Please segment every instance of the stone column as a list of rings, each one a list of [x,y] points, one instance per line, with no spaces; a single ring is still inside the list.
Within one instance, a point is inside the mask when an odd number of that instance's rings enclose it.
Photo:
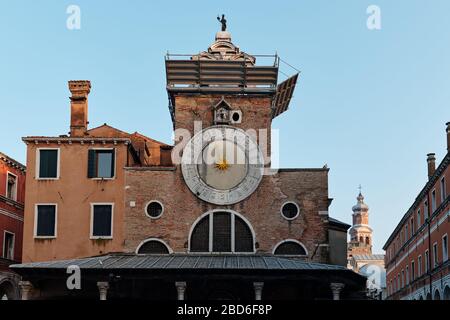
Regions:
[[[21,294],[21,300],[30,300],[32,297],[32,293],[34,288],[31,282],[29,281],[19,281],[19,285]]]
[[[99,291],[99,296],[100,300],[107,300],[107,294],[109,287],[109,283],[106,281],[102,282],[97,282],[97,284]]]
[[[180,300],[185,300],[185,294],[186,286],[186,282],[175,282],[175,284],[177,291],[177,299]]]
[[[262,291],[264,286],[264,282],[255,282],[253,283],[255,295],[255,300],[258,301],[262,300]]]
[[[331,289],[333,294],[333,300],[340,300],[340,293],[345,286],[345,284],[341,283],[331,283],[330,286]]]

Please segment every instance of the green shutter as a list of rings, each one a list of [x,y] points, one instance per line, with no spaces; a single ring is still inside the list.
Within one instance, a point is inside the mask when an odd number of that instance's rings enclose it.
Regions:
[[[96,177],[95,170],[95,150],[88,150],[88,178],[94,178]]]

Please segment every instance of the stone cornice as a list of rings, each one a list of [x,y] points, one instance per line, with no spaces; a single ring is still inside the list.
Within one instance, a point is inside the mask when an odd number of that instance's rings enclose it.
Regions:
[[[450,152],[447,152],[446,156],[443,159],[433,175],[428,181],[419,193],[412,205],[406,212],[390,236],[383,247],[384,250],[387,250],[387,248],[395,238],[400,230],[403,226],[405,221],[409,219],[410,215],[414,212],[423,200],[424,196],[430,191],[436,182],[444,172],[450,162]]]

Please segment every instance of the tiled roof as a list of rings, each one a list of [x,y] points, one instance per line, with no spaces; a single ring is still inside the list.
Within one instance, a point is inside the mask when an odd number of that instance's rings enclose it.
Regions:
[[[108,255],[77,259],[45,262],[41,262],[18,264],[12,265],[11,268],[16,269],[64,269],[71,265],[76,265],[83,269],[131,269],[138,270],[149,269],[153,270],[188,269],[221,269],[234,270],[238,269],[243,270],[247,269],[254,270],[323,270],[350,271],[342,266],[308,262],[298,258],[286,257],[281,257],[270,255],[213,255],[180,254],[150,255],[122,254],[108,254]]]

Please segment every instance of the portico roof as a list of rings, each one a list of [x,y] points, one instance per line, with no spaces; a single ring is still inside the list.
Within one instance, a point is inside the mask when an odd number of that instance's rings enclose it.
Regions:
[[[177,270],[185,269],[198,270],[208,269],[225,270],[282,270],[289,271],[302,270],[307,271],[320,270],[325,271],[330,270],[348,272],[349,270],[342,266],[324,264],[309,262],[299,258],[289,257],[282,257],[270,255],[246,255],[218,254],[203,255],[199,254],[172,254],[150,255],[124,254],[112,254],[78,259],[17,264],[10,267],[20,273],[21,270],[32,269],[65,269],[71,265],[76,265],[83,269],[99,270],[103,269],[114,270],[120,269],[147,270],[168,270],[172,269]]]

